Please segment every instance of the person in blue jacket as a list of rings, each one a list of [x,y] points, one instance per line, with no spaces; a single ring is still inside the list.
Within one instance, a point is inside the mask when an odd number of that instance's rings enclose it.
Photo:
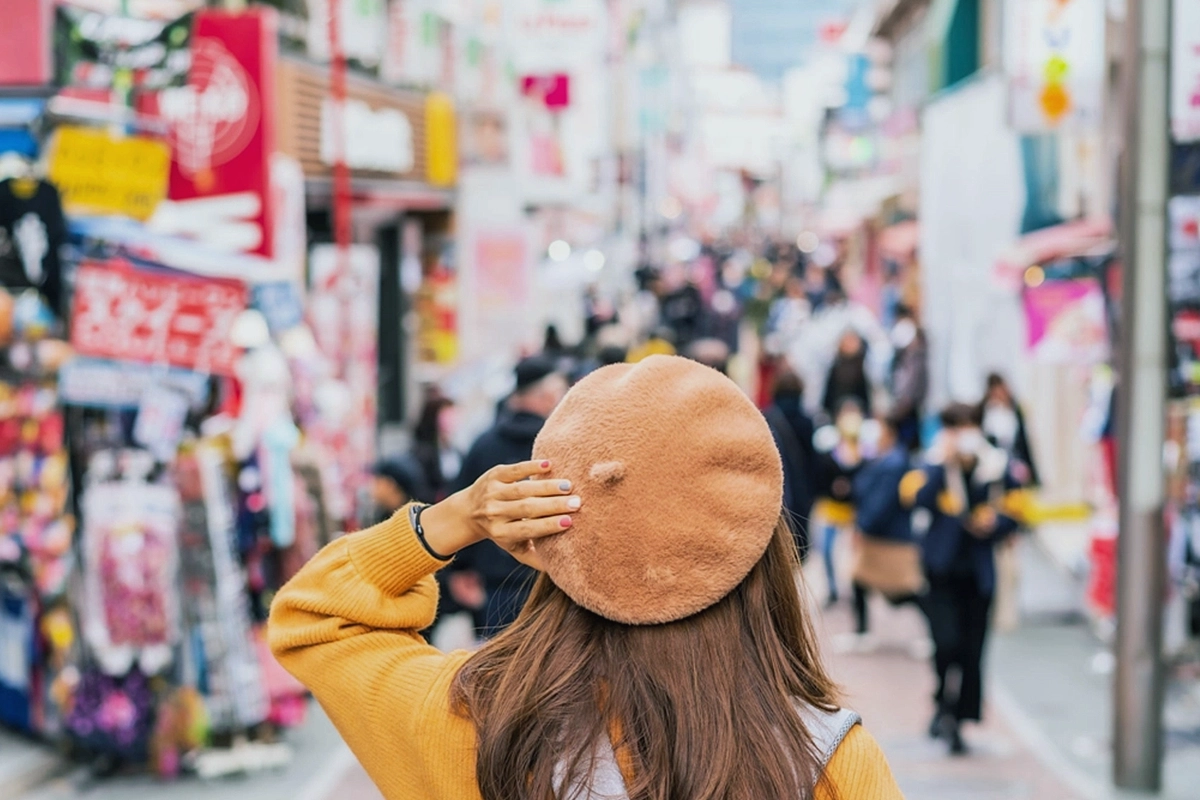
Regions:
[[[995,545],[1018,529],[1018,520],[1005,510],[1012,507],[1010,493],[1016,489],[1006,452],[990,445],[982,432],[977,408],[955,403],[941,413],[942,430],[926,457],[926,466],[905,476],[899,490],[906,507],[924,509],[931,515],[928,529],[922,541],[922,559],[929,587],[921,603],[934,645],[934,664],[937,676],[936,707],[930,734],[945,739],[953,755],[967,752],[961,733],[962,722],[981,720],[983,689],[982,660],[996,584]]]
[[[853,493],[856,527],[863,536],[890,542],[910,543],[914,541],[911,521],[912,511],[901,503],[899,488],[910,467],[910,459],[906,446],[901,440],[896,422],[889,418],[878,419],[879,437],[875,457],[866,462],[853,479]],[[868,627],[867,593],[870,588],[856,581],[853,585],[857,635],[866,635]],[[912,600],[912,596],[887,598],[897,605]]]

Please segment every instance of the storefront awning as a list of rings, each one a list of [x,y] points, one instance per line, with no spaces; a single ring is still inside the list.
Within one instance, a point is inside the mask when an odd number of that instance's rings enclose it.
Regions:
[[[1065,223],[1035,231],[1019,239],[1014,246],[1003,254],[994,267],[993,276],[1002,285],[1012,288],[1020,287],[1026,270],[1030,267],[1070,257],[1093,255],[1112,246],[1113,224],[1109,218],[1094,218]]]

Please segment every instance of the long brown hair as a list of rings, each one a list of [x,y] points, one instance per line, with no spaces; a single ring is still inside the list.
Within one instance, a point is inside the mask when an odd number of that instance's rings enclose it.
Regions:
[[[743,800],[811,798],[821,770],[813,742],[793,704],[809,704],[828,711],[837,708],[836,690],[820,662],[815,636],[796,584],[799,564],[791,531],[782,519],[763,557],[736,590],[705,611],[674,623],[641,627],[611,622],[575,604],[543,574],[537,581],[528,604],[512,627],[482,648],[459,673],[451,689],[455,707],[473,721],[478,733],[476,776],[484,800],[563,800],[570,778],[555,791],[556,776],[591,778],[595,743],[610,736],[631,800]]]

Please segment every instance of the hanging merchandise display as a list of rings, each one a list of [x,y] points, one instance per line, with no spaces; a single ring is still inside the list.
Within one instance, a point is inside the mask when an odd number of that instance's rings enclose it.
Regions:
[[[66,241],[67,230],[59,193],[55,186],[26,173],[0,180],[0,286],[10,289],[37,288],[57,315],[60,310],[62,301],[62,272],[60,252]]]

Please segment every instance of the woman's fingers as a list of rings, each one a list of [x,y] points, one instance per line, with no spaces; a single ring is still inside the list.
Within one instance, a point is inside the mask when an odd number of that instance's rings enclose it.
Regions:
[[[522,542],[562,533],[570,529],[572,521],[569,515],[556,515],[551,517],[517,520],[501,526],[498,538],[502,537],[507,542],[514,548],[520,547]]]
[[[578,510],[582,506],[581,498],[573,496],[537,497],[514,501],[497,503],[495,507],[495,517],[502,523],[531,519],[542,519],[557,516],[566,516]]]
[[[497,466],[491,470],[490,476],[493,480],[508,484],[516,483],[532,477],[543,475],[549,471],[551,462],[543,460],[522,462],[517,464]]]
[[[517,501],[534,497],[553,497],[565,495],[571,491],[571,482],[567,480],[543,479],[545,480],[527,480],[515,483],[502,483],[495,489],[495,497],[500,500],[509,501]]]

